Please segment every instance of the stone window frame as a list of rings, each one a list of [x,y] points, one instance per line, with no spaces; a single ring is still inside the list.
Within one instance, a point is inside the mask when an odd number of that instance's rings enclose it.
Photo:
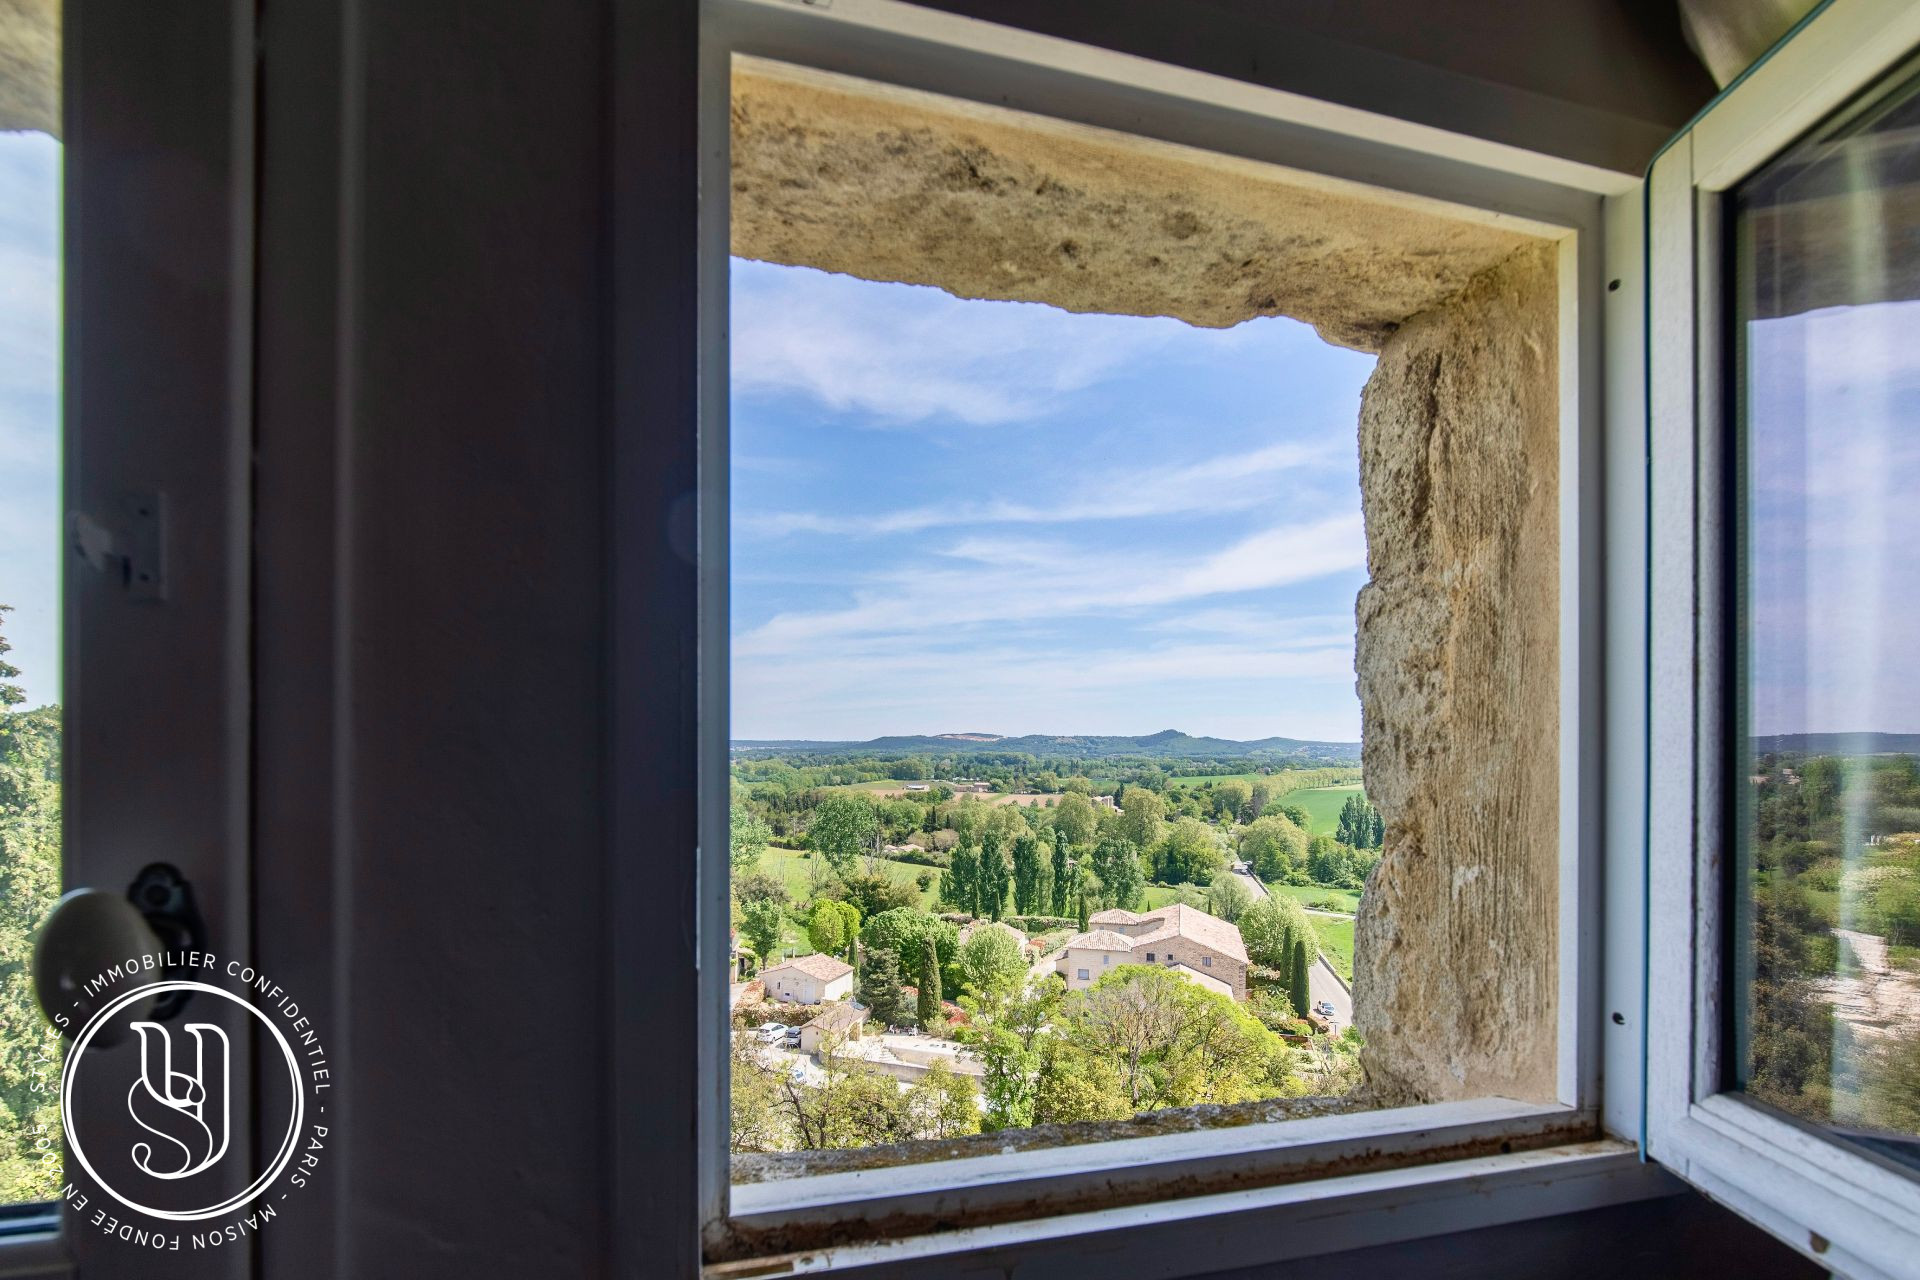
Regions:
[[[706,352],[725,352],[729,79],[734,53],[994,105],[1389,191],[1555,238],[1558,293],[1559,741],[1554,1099],[1531,1103],[1475,1098],[797,1178],[731,1187],[725,1148],[724,1022],[712,1019],[700,1047],[710,1085],[699,1111],[705,1249],[717,1267],[760,1268],[782,1253],[807,1252],[810,1266],[914,1265],[932,1276],[985,1248],[1024,1259],[1080,1256],[1094,1239],[1128,1239],[1129,1262],[1187,1266],[1199,1241],[1222,1268],[1425,1234],[1643,1197],[1672,1186],[1632,1150],[1640,1107],[1634,1089],[1598,1090],[1601,1062],[1637,1029],[1609,1036],[1604,1013],[1638,988],[1638,946],[1601,948],[1601,931],[1640,917],[1637,882],[1602,875],[1602,602],[1618,592],[1601,573],[1602,467],[1630,423],[1638,430],[1638,399],[1602,397],[1602,341],[1639,344],[1625,304],[1637,295],[1637,178],[1294,95],[887,0],[846,0],[830,9],[764,0],[710,0],[703,13],[701,343]],[[726,801],[726,572],[702,572],[702,879],[724,884]],[[727,361],[703,359],[699,543],[705,564],[726,565]],[[1329,1200],[1341,1206],[1336,1229],[1302,1238],[1285,1223],[1326,1223]],[[724,936],[724,894],[702,902],[709,936]],[[1515,1196],[1483,1196],[1487,1186],[1512,1187]],[[1608,279],[1635,286],[1609,298]]]
[[[1649,896],[1647,967],[1677,976],[1647,997],[1644,1147],[1653,1158],[1836,1275],[1907,1275],[1920,1248],[1920,1180],[1727,1089],[1722,1053],[1728,932],[1724,877],[1730,723],[1727,714],[1733,644],[1728,575],[1731,409],[1724,383],[1729,363],[1723,202],[1744,179],[1883,77],[1909,77],[1920,54],[1920,10],[1900,0],[1856,0],[1816,10],[1776,51],[1737,80],[1657,157],[1647,185],[1648,268],[1646,436],[1652,480],[1646,561],[1650,691],[1645,728],[1649,781],[1643,872]]]

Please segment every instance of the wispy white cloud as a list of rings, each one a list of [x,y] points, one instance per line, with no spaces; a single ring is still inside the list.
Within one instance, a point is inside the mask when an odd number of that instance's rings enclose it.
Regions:
[[[794,652],[801,647],[867,634],[960,630],[1035,619],[1114,615],[1188,600],[1286,585],[1364,566],[1365,548],[1360,516],[1355,512],[1262,530],[1220,550],[1187,557],[1138,555],[1118,565],[1104,552],[968,538],[947,550],[970,564],[963,567],[910,566],[876,574],[869,585],[854,590],[854,603],[840,609],[781,613],[734,639],[735,656],[759,658]]]
[[[1028,420],[1059,407],[1063,397],[1110,376],[1176,337],[1179,321],[1076,316],[1041,304],[980,304],[959,300],[931,288],[875,285],[845,277],[737,262],[732,271],[731,378],[735,395],[801,395],[832,412],[864,415],[869,425],[891,426],[940,421],[985,426]]]
[[[1057,524],[1247,510],[1274,499],[1274,478],[1284,473],[1327,467],[1354,451],[1349,432],[1331,432],[1313,443],[1282,442],[1254,450],[1224,454],[1155,474],[1150,483],[1144,483],[1137,471],[1092,471],[1044,503],[1005,500],[905,507],[886,511],[850,514],[806,512],[742,513],[735,522],[745,532],[778,535],[799,532],[832,534],[881,535],[912,533],[937,528],[999,524]]]

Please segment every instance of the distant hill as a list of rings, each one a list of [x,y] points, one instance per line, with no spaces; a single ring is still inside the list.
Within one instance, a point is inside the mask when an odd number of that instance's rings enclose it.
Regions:
[[[960,733],[917,736],[888,736],[865,741],[767,740],[736,740],[730,745],[737,755],[864,755],[883,756],[962,753],[982,751],[1085,758],[1132,756],[1173,760],[1259,758],[1315,764],[1358,764],[1361,744],[1272,737],[1247,741],[1192,736],[1173,729],[1142,736],[1033,735],[1007,737],[983,733]]]
[[[1861,733],[1812,733],[1768,735],[1756,736],[1753,740],[1755,753],[1785,753],[1817,755],[1920,754],[1920,734],[1865,732]]]

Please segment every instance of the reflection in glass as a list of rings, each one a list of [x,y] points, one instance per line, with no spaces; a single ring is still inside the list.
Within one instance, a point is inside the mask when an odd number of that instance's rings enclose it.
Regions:
[[[1860,1142],[1886,1156],[1920,1166],[1920,819],[1920,314],[1920,96],[1912,80],[1849,111],[1752,178],[1733,198],[1740,359],[1739,534],[1735,570],[1741,639],[1736,704],[1735,1078],[1752,1096]]]

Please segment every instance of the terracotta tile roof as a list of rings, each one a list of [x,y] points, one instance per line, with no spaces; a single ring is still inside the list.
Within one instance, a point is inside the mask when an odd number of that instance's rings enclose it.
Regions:
[[[804,956],[793,958],[762,970],[760,975],[762,979],[781,970],[790,968],[821,981],[830,982],[853,972],[853,966],[832,956],[815,953]]]
[[[1090,925],[1129,924],[1137,924],[1148,917],[1123,909],[1105,909],[1089,917]]]
[[[1135,946],[1135,940],[1110,930],[1098,929],[1072,937],[1065,945],[1069,949],[1077,948],[1110,951],[1129,951]]]
[[[1241,933],[1235,925],[1183,904],[1173,904],[1145,914],[1142,920],[1157,919],[1165,922],[1160,928],[1134,937],[1131,941],[1135,946],[1176,936],[1199,944],[1245,964],[1248,960]]]

